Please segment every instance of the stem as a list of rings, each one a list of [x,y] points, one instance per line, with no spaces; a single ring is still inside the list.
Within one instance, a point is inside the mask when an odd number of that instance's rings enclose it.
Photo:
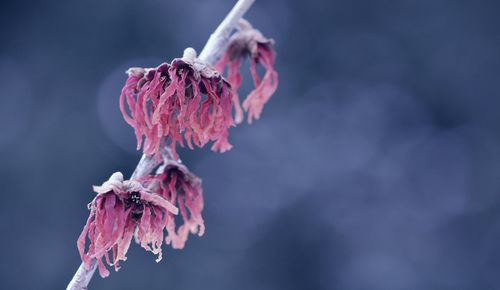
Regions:
[[[256,0],[239,0],[225,18],[220,24],[215,31],[210,37],[203,49],[199,55],[199,59],[213,65],[220,57],[225,50],[225,46],[228,44],[230,36],[233,31],[237,26],[238,22],[243,16],[253,3]]]
[[[92,278],[93,275],[97,267],[97,261],[93,259],[90,270],[86,269],[84,264],[82,263],[79,267],[74,276],[68,285],[66,289],[69,290],[82,290],[87,289],[87,286]]]
[[[199,59],[209,64],[213,65],[220,57],[228,44],[232,32],[236,29],[238,22],[250,7],[255,0],[239,0],[210,37],[200,54]],[[69,290],[82,290],[86,289],[97,267],[97,262],[94,258],[88,271],[83,263],[82,263],[69,283],[66,289]],[[131,177],[131,179],[139,178],[151,173],[152,170],[160,164],[154,156],[147,156],[143,154],[138,164]]]

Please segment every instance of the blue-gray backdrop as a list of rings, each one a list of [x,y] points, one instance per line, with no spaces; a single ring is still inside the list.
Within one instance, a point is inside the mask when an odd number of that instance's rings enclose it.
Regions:
[[[281,85],[258,122],[231,129],[232,151],[221,155],[205,150],[181,150],[181,157],[204,181],[207,232],[203,238],[191,237],[184,251],[165,250],[164,260],[156,265],[154,257],[134,244],[122,269],[105,279],[95,276],[90,289],[370,289],[500,289],[500,69],[499,1],[450,1],[432,0],[408,1],[311,1],[260,0],[247,15],[257,28],[276,40]],[[153,66],[181,55],[187,45],[199,49],[235,1],[210,0],[8,1],[0,1],[0,228],[0,289],[63,289],[80,263],[75,242],[88,215],[86,205],[94,197],[90,185],[102,183],[114,170],[130,175],[140,155],[135,149],[133,131],[122,119],[116,103],[128,66]],[[242,89],[248,91],[251,85],[246,81]]]

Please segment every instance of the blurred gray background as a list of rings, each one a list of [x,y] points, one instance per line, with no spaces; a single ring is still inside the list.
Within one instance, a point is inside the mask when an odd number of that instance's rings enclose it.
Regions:
[[[312,1],[258,0],[246,17],[277,43],[280,88],[267,106],[260,121],[230,130],[233,151],[220,155],[206,150],[180,150],[184,162],[204,180],[206,233],[203,238],[191,237],[184,251],[165,250],[164,260],[156,265],[154,256],[133,245],[121,270],[105,279],[95,276],[89,289],[288,289],[500,289],[500,69],[499,1],[414,1]],[[3,195],[0,204],[0,289],[64,289],[80,262],[75,242],[88,216],[86,205],[94,198],[90,185],[103,183],[114,170],[130,175],[139,158],[132,129],[122,120],[117,103],[128,66],[153,66],[181,55],[187,45],[199,50],[235,1],[212,0],[6,1],[0,1],[0,186]],[[242,91],[251,89],[247,78]]]

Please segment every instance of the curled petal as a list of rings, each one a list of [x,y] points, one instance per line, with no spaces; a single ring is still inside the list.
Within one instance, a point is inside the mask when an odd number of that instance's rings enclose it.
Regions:
[[[158,195],[146,193],[143,192],[141,195],[141,199],[152,204],[163,208],[175,215],[177,215],[179,211],[178,208],[168,201],[162,197]]]

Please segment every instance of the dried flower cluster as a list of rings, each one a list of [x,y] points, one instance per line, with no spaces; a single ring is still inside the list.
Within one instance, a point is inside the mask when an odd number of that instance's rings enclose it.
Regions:
[[[126,260],[126,254],[133,238],[143,248],[158,256],[157,263],[162,259],[162,245],[164,240],[174,248],[183,248],[188,236],[189,232],[196,233],[201,236],[204,232],[204,223],[201,213],[203,206],[203,200],[201,182],[196,176],[189,172],[185,166],[172,162],[161,171],[158,175],[145,177],[139,180],[123,180],[123,175],[119,172],[115,173],[101,186],[95,186],[94,191],[98,194],[89,205],[91,213],[77,243],[82,260],[89,269],[93,259],[97,260],[100,274],[103,278],[109,275],[104,262],[118,270],[120,266],[118,262]],[[184,223],[177,227],[174,215],[179,214],[179,209]],[[108,256],[111,250],[113,257]]]
[[[184,139],[189,148],[193,149],[193,144],[201,148],[210,141],[215,141],[211,150],[223,152],[232,148],[228,141],[228,128],[234,124],[232,117],[232,91],[228,82],[222,78],[217,70],[196,58],[196,54],[193,49],[188,49],[183,58],[174,59],[171,64],[164,63],[153,69],[133,68],[128,70],[129,77],[122,91],[120,98],[120,107],[126,122],[134,128],[139,150],[144,136],[143,152],[147,155],[155,154],[160,159],[160,146],[163,138],[167,139],[175,157],[178,158],[175,150],[177,142],[184,147]],[[125,104],[128,106],[128,113]]]
[[[204,204],[201,184],[201,180],[193,174],[183,165],[175,161],[171,161],[162,167],[161,173],[154,176],[149,176],[144,179],[158,194],[179,208],[182,221],[182,225],[177,225],[172,213],[169,213],[170,217],[166,229],[168,232],[166,239],[166,244],[171,244],[174,249],[183,249],[189,233],[196,234],[200,236],[204,235],[205,227],[202,212]]]
[[[259,119],[264,105],[276,90],[278,83],[278,75],[274,68],[275,56],[273,40],[265,38],[246,21],[241,21],[239,30],[231,37],[227,50],[215,68],[197,58],[195,50],[187,48],[182,58],[175,59],[170,63],[164,63],[153,69],[132,68],[127,71],[128,77],[120,96],[120,109],[126,122],[134,128],[138,149],[142,148],[145,155],[155,156],[157,163],[163,162],[154,175],[142,176],[133,180],[124,180],[123,175],[118,172],[100,186],[94,186],[96,196],[89,205],[90,215],[77,243],[84,266],[88,271],[96,260],[101,277],[106,277],[109,273],[106,264],[118,270],[120,261],[124,261],[133,237],[140,246],[158,256],[157,261],[161,261],[163,241],[175,249],[183,249],[190,233],[203,236],[205,228],[202,212],[204,206],[201,180],[182,165],[176,152],[177,143],[184,147],[185,142],[191,150],[194,146],[203,147],[213,140],[212,151],[224,152],[232,148],[228,140],[228,129],[243,120],[245,110],[248,114],[248,121]],[[241,106],[237,93],[242,81],[240,70],[241,63],[247,56],[250,60],[250,70],[255,87],[245,99]],[[257,70],[258,63],[266,70],[261,79]],[[227,80],[222,77],[227,68]],[[236,116],[233,120],[233,107]]]
[[[264,106],[277,89],[278,83],[278,75],[274,68],[276,54],[273,47],[274,43],[272,39],[265,38],[259,31],[255,29],[246,20],[240,20],[240,31],[234,34],[224,55],[215,67],[222,73],[227,66],[227,78],[232,87],[234,92],[233,99],[236,113],[235,118],[236,123],[241,123],[243,119],[243,113],[237,92],[242,82],[242,77],[240,71],[241,64],[245,57],[249,56],[250,62],[250,71],[255,87],[243,101],[243,109],[248,112],[248,122],[251,123],[253,119],[259,119]],[[261,64],[265,71],[264,75],[261,79],[257,71],[257,64]]]
[[[259,119],[264,106],[277,89],[278,83],[278,75],[274,68],[275,61],[274,40],[266,38],[244,20],[240,26],[240,31],[234,34],[224,55],[214,68],[198,59],[193,49],[187,49],[183,58],[174,59],[171,64],[164,63],[153,69],[132,68],[127,71],[129,76],[120,96],[120,108],[126,122],[134,128],[139,150],[142,145],[145,155],[155,154],[159,158],[163,138],[168,141],[176,159],[176,144],[184,145],[184,140],[191,150],[195,146],[202,147],[214,140],[211,150],[224,153],[232,147],[228,141],[228,129],[236,123],[242,123],[244,110],[248,112],[248,122],[251,123],[253,119]],[[250,70],[255,88],[250,92],[241,106],[237,92],[243,80],[240,71],[241,63],[248,55],[250,59]],[[258,63],[266,70],[263,77],[258,76],[257,68]],[[227,66],[227,81],[221,76]],[[235,111],[235,121],[232,116],[233,106]]]

